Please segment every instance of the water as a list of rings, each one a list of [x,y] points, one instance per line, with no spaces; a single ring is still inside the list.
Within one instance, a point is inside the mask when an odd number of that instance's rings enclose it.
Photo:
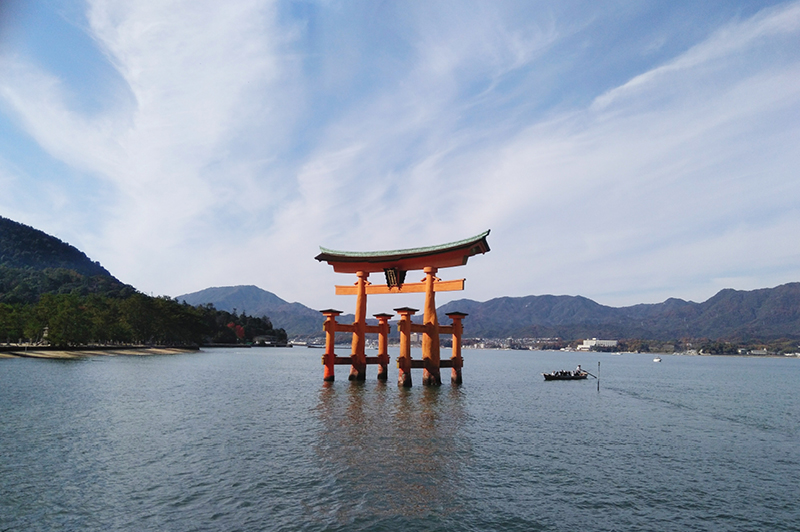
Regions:
[[[659,365],[646,355],[465,350],[464,386],[421,387],[421,370],[414,370],[415,388],[377,383],[371,366],[367,383],[351,384],[344,366],[337,367],[337,382],[327,387],[322,384],[321,350],[295,349],[212,350],[188,355],[141,357],[99,357],[80,361],[0,360],[0,530],[42,530],[316,530],[619,531],[624,530],[799,531],[798,487],[800,483],[800,359],[665,356]],[[595,381],[544,382],[539,373],[582,365],[594,374],[601,361],[599,393]]]

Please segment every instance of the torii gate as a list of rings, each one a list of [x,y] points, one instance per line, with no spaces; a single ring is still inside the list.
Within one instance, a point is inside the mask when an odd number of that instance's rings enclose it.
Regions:
[[[461,384],[461,338],[462,330],[461,321],[467,314],[457,312],[447,313],[454,323],[448,327],[439,325],[436,313],[435,292],[464,290],[465,279],[443,281],[435,276],[440,268],[465,265],[470,256],[487,253],[490,249],[486,240],[489,230],[472,238],[437,246],[381,252],[350,252],[336,251],[320,247],[321,253],[314,258],[319,261],[327,261],[338,273],[356,273],[358,281],[353,285],[335,287],[337,295],[357,295],[355,319],[352,325],[336,323],[336,318],[342,311],[331,309],[320,311],[325,315],[326,349],[322,362],[325,366],[324,381],[333,381],[335,364],[351,364],[349,380],[366,380],[366,364],[379,364],[378,380],[387,380],[389,319],[392,314],[375,314],[380,324],[372,326],[366,324],[367,294],[391,294],[424,292],[426,296],[424,310],[423,325],[411,323],[411,316],[418,310],[406,307],[394,309],[401,317],[397,327],[400,333],[400,347],[398,384],[405,387],[412,386],[410,368],[423,368],[423,384],[441,385],[440,367],[452,367],[452,383]],[[352,332],[352,348],[350,357],[337,357],[334,352],[335,334],[337,332]],[[439,334],[453,334],[453,355],[449,361],[440,361]],[[412,332],[423,332],[422,361],[411,359],[410,336]],[[379,333],[379,356],[365,357],[365,333]],[[406,272],[421,269],[427,277],[418,283],[405,283]],[[373,285],[367,281],[369,273],[385,272],[386,285]]]

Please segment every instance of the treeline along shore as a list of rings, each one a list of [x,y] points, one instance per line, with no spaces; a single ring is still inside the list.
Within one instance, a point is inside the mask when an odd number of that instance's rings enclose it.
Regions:
[[[6,351],[19,352],[19,346],[27,346],[29,350],[36,346],[50,346],[63,349],[92,346],[98,349],[118,346],[189,347],[211,344],[248,344],[258,337],[269,338],[272,345],[286,344],[286,332],[282,329],[274,329],[268,317],[257,317],[217,310],[213,305],[192,306],[167,297],[152,297],[137,292],[125,297],[113,297],[96,294],[82,295],[45,293],[34,303],[0,303],[0,345],[7,347]]]

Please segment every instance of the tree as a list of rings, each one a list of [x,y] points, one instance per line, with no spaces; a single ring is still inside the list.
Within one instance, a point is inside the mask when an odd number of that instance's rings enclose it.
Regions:
[[[35,333],[32,338],[43,338],[44,327],[48,328],[47,340],[50,344],[62,347],[87,344],[91,339],[92,327],[86,307],[79,296],[71,294],[44,294],[36,306],[36,319],[31,324],[31,332]]]
[[[135,342],[144,343],[148,343],[152,341],[155,334],[155,311],[152,298],[140,293],[135,293],[130,297],[123,301],[120,307],[122,321],[131,332],[131,339]]]
[[[0,342],[8,342],[15,341],[23,336],[23,332],[21,314],[19,306],[0,303]]]

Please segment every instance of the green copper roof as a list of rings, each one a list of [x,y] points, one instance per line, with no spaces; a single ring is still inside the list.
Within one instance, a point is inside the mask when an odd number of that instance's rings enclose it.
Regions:
[[[490,230],[486,231],[473,237],[445,244],[434,246],[398,250],[361,252],[353,252],[333,250],[320,246],[321,254],[316,257],[317,260],[326,260],[330,257],[360,259],[369,259],[392,258],[400,256],[419,255],[428,255],[459,248],[466,247],[485,239],[489,235]]]

